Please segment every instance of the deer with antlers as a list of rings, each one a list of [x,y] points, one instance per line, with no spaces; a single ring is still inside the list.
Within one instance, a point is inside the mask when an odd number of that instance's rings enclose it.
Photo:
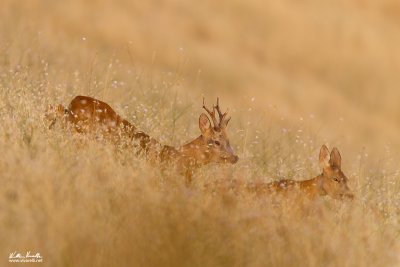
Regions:
[[[205,101],[203,97],[203,109],[208,113],[209,117],[204,113],[200,115],[199,120],[200,136],[188,143],[177,148],[172,146],[163,145],[143,132],[138,130],[133,124],[122,118],[106,103],[88,96],[77,96],[71,102],[67,109],[61,105],[54,107],[51,106],[46,113],[46,117],[51,121],[51,127],[58,121],[70,124],[77,132],[84,133],[96,131],[100,131],[109,136],[113,136],[120,135],[128,137],[139,144],[139,150],[143,152],[152,161],[158,161],[166,165],[174,164],[179,172],[185,176],[189,184],[191,182],[194,171],[200,167],[212,163],[228,163],[235,164],[239,158],[235,153],[229,141],[227,130],[227,126],[231,118],[227,116],[227,112],[222,113],[219,104],[219,100],[217,97],[217,104],[210,109],[205,106]]]

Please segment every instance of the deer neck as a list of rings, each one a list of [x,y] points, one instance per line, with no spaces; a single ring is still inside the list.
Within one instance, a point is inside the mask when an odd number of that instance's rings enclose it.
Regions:
[[[327,194],[323,187],[323,175],[321,174],[311,179],[303,181],[300,182],[300,188],[308,193],[311,198],[315,198],[319,196],[324,196]]]
[[[142,132],[138,132],[133,128],[130,133],[130,137],[138,142],[141,150],[145,153],[148,160],[152,162],[159,162],[163,164],[171,164],[175,166],[179,170],[177,171],[187,176],[191,176],[192,172],[203,165],[209,163],[203,152],[198,148],[201,148],[204,143],[202,135],[192,141],[182,146],[175,148],[177,147],[166,145],[162,145],[157,141],[146,134]]]
[[[202,136],[199,137],[188,143],[182,146],[177,148],[170,146],[164,145],[162,149],[160,158],[162,162],[173,162],[177,163],[182,166],[188,168],[197,168],[208,163],[209,163],[207,159],[200,149],[199,149],[204,142]]]
[[[205,160],[201,160],[201,153],[199,153],[198,148],[202,146],[203,141],[203,137],[201,136],[186,144],[182,146],[177,148],[173,146],[167,145],[162,145],[157,141],[144,132],[138,131],[136,129],[133,125],[128,125],[129,128],[130,126],[129,135],[130,138],[137,141],[140,146],[140,149],[152,157],[158,158],[162,162],[184,161],[193,165],[203,165]]]

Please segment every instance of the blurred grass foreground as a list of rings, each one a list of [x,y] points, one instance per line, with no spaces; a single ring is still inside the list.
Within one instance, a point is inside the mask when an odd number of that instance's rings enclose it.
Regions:
[[[43,257],[43,266],[385,266],[398,266],[400,262],[399,218],[400,100],[400,2],[395,0],[349,0],[213,1],[153,0],[149,1],[3,0],[0,4],[0,227],[0,266],[27,266],[7,261],[10,253],[39,252]],[[232,120],[228,128],[231,142],[240,158],[236,165],[209,165],[196,173],[192,187],[186,187],[182,177],[173,172],[162,172],[131,151],[57,127],[50,130],[43,114],[49,104],[67,104],[77,94],[93,96],[107,102],[122,116],[162,143],[179,146],[199,135],[198,121],[204,96],[210,104],[218,95],[224,108],[229,108]],[[267,182],[283,179],[304,180],[319,174],[318,151],[322,144],[339,147],[343,160],[342,167],[356,196],[354,202],[342,202],[326,197],[305,208],[230,189],[231,184]]]

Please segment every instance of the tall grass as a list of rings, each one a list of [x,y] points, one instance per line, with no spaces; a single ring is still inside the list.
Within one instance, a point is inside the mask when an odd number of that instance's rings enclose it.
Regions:
[[[45,266],[395,266],[399,264],[399,175],[397,163],[399,158],[397,86],[400,82],[396,70],[400,59],[397,54],[398,6],[395,1],[279,1],[205,1],[194,4],[183,1],[140,2],[118,1],[111,3],[101,0],[86,2],[27,1],[23,4],[7,0],[0,4],[0,127],[0,230],[0,266],[7,266],[9,253],[29,251],[42,253]],[[178,146],[199,135],[198,122],[203,94],[209,103],[219,95],[223,109],[229,107],[232,120],[228,129],[231,141],[240,157],[237,165],[210,165],[199,170],[191,187],[186,187],[182,177],[171,171],[163,172],[128,149],[56,126],[51,130],[43,115],[48,104],[67,104],[77,94],[90,95],[108,102],[118,113],[163,143]],[[344,170],[356,195],[355,202],[341,202],[326,197],[309,206],[302,206],[255,196],[245,191],[241,185],[287,178],[299,180],[319,175],[318,150],[323,143],[338,146],[342,153]]]

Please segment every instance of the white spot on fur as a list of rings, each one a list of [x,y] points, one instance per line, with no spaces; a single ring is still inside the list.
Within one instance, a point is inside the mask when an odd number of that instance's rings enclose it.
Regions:
[[[84,99],[80,101],[82,105],[83,104],[86,104],[87,102],[88,101]]]

